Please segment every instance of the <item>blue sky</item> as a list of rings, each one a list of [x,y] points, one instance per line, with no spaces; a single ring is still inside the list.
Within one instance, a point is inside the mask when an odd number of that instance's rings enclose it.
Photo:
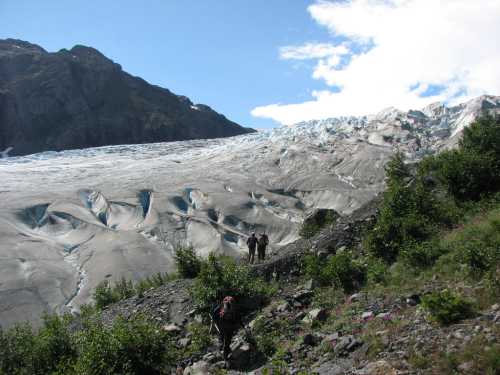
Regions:
[[[196,103],[207,104],[240,124],[257,128],[266,128],[282,124],[289,125],[302,121],[336,116],[373,114],[391,105],[402,110],[419,109],[433,102],[441,101],[451,105],[485,94],[500,95],[500,44],[494,36],[500,34],[500,1],[484,0],[236,0],[98,0],[0,0],[0,38],[12,37],[35,42],[51,52],[81,44],[93,46],[123,66],[124,70],[190,98]]]
[[[207,104],[242,125],[263,128],[277,125],[270,119],[252,117],[250,111],[255,107],[272,103],[292,103],[307,100],[313,91],[327,88],[323,82],[311,79],[312,61],[289,62],[279,58],[279,46],[325,40],[329,32],[314,22],[306,9],[313,1],[299,0],[200,0],[190,1],[180,0],[120,1],[84,0],[0,0],[0,38],[17,38],[39,44],[50,52],[80,44],[92,46],[122,65],[123,69],[150,82],[167,88],[176,93],[188,96],[195,102]]]

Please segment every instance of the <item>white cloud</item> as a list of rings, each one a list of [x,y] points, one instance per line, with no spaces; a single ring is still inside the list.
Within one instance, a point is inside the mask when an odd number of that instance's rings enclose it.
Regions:
[[[280,49],[280,58],[285,59],[304,60],[308,59],[323,58],[343,55],[348,53],[349,51],[346,46],[342,45],[337,46],[327,43],[308,43],[301,46],[285,46]]]
[[[291,124],[301,121],[343,115],[361,115],[374,113],[391,105],[401,109],[419,108],[436,101],[456,102],[486,93],[500,95],[500,44],[497,39],[500,34],[500,0],[353,0],[344,2],[318,1],[307,9],[315,21],[329,30],[333,38],[341,36],[349,40],[341,44],[329,43],[309,43],[302,46],[288,46],[280,49],[280,58],[295,60],[313,59],[318,61],[311,76],[331,86],[341,87],[340,92],[328,91],[314,92],[310,101],[296,104],[274,104],[256,108],[251,112],[254,116],[271,118],[284,124]],[[441,86],[443,90],[427,97],[421,96],[429,87]],[[347,62],[340,63],[343,56],[349,58]]]

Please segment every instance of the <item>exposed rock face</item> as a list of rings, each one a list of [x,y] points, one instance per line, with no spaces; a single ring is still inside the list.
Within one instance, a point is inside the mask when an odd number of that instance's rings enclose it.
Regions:
[[[39,46],[17,40],[0,40],[0,151],[13,146],[9,156],[29,154],[43,151],[82,148],[107,145],[144,143],[233,136],[253,131],[232,122],[205,105],[195,105],[186,97],[176,95],[166,89],[152,85],[123,71],[121,67],[93,48],[78,45],[69,50],[64,49],[55,53],[49,53]]]

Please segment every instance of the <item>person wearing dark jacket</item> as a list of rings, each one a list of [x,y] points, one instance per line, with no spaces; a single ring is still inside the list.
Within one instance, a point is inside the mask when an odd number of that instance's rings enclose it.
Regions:
[[[255,254],[257,243],[258,241],[255,233],[251,233],[253,234],[247,239],[247,243],[249,251],[248,262],[251,264],[255,263],[254,262]]]
[[[258,245],[257,249],[258,253],[258,260],[260,261],[264,261],[265,259],[265,257],[266,249],[269,243],[269,239],[267,235],[264,233],[263,232],[258,240]]]
[[[227,361],[231,351],[230,347],[233,336],[241,327],[244,327],[239,313],[236,306],[235,299],[231,296],[226,296],[220,305],[215,308],[212,316],[213,320],[217,327],[221,349],[223,350],[223,358]]]

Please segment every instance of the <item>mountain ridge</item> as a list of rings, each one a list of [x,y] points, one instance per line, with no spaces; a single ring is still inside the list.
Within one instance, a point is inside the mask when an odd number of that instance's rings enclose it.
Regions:
[[[121,66],[91,47],[77,45],[69,50],[63,49],[57,52],[48,52],[40,46],[28,42],[11,39],[0,40],[0,149],[13,148],[9,155],[22,155],[45,151],[92,147],[119,144],[131,144],[225,137],[254,132],[249,128],[244,128],[229,120],[206,105],[192,103],[187,97],[174,94],[169,90],[149,83],[122,70]]]

